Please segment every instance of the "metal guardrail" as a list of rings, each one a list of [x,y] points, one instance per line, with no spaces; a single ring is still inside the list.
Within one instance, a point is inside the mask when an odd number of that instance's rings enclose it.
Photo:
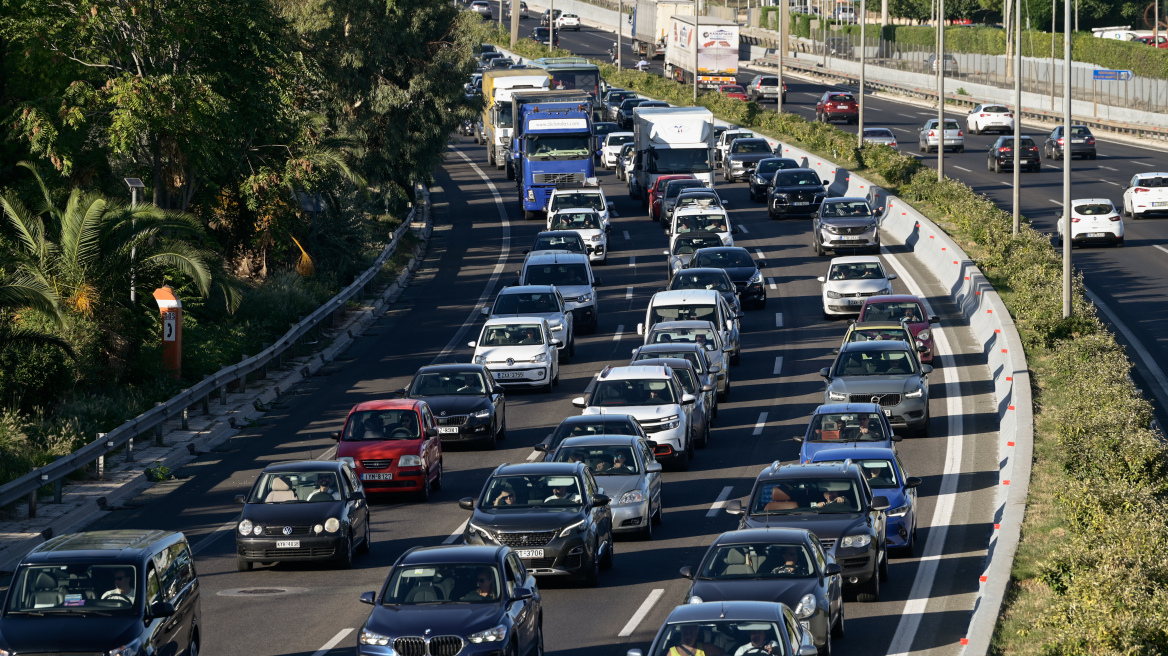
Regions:
[[[64,479],[119,448],[127,445],[127,460],[132,459],[134,439],[147,433],[156,433],[156,439],[160,441],[163,422],[179,417],[185,418],[190,407],[201,404],[205,413],[214,394],[225,404],[228,384],[235,384],[238,391],[246,390],[247,376],[259,372],[261,378],[266,377],[268,364],[275,361],[279,364],[285,352],[295,347],[298,341],[344,306],[349,300],[361,293],[379,272],[388,258],[394,254],[402,234],[409,229],[417,213],[416,203],[370,268],[355,278],[354,282],[297,323],[270,347],[236,364],[225,367],[191,387],[126,422],[83,447],[0,487],[0,508],[28,497],[30,516],[34,516],[39,490],[46,485],[55,484],[56,501],[59,502]]]

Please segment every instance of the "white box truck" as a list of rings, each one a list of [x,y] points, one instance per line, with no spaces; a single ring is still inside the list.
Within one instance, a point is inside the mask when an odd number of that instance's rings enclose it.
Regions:
[[[633,16],[633,51],[641,57],[653,58],[664,57],[667,46],[667,39],[672,17],[676,15],[693,15],[693,0],[637,0]]]
[[[714,89],[723,84],[735,84],[738,70],[739,38],[739,27],[736,23],[723,19],[705,16],[701,17],[695,39],[695,18],[691,16],[674,16],[671,21],[665,58],[665,76],[680,82],[692,85],[695,65],[694,49],[697,48],[697,66],[698,84],[700,88]]]
[[[647,190],[651,189],[661,175],[690,174],[702,181],[708,187],[713,187],[714,179],[713,153],[714,141],[714,117],[709,109],[702,107],[651,107],[634,109],[633,125],[634,139],[634,169],[629,178],[629,193],[632,198],[641,200],[647,206],[648,198]]]

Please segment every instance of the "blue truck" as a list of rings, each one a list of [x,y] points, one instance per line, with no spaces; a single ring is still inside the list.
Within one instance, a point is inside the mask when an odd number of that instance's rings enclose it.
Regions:
[[[593,100],[585,90],[515,92],[512,99],[515,128],[510,145],[510,163],[508,177],[514,177],[525,219],[535,219],[545,212],[552,192],[558,184],[582,184],[595,177],[592,124]]]

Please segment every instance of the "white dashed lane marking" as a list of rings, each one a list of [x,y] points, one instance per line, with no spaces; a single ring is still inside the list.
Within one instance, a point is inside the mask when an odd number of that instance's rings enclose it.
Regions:
[[[763,432],[769,413],[765,411],[760,413],[759,418],[755,426],[752,434],[755,436],[759,435]]]
[[[725,507],[726,501],[733,489],[733,486],[725,486],[707,513],[706,517],[711,518],[716,517],[720,510],[721,510]]]

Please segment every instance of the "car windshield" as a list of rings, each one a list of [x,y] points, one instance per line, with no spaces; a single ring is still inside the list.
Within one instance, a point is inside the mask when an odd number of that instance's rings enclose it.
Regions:
[[[691,254],[700,248],[721,246],[721,239],[716,235],[711,234],[699,236],[678,238],[674,245],[673,254]]]
[[[50,615],[83,615],[102,616],[131,614],[140,594],[140,576],[137,566],[122,564],[92,564],[81,562],[72,562],[67,564],[31,565],[22,566],[13,577],[8,594],[7,614]]]
[[[500,578],[498,569],[493,565],[441,563],[437,564],[409,564],[395,568],[384,589],[382,605],[410,605],[464,603],[494,603],[500,601]]]
[[[729,231],[725,215],[718,213],[712,214],[697,214],[681,216],[676,219],[676,232],[680,234],[692,232],[712,232],[716,233]]]
[[[721,292],[729,292],[734,290],[733,283],[728,280],[725,274],[718,272],[691,272],[683,270],[677,273],[669,286],[669,290],[699,289],[697,290],[709,289]]]
[[[491,478],[479,503],[479,509],[522,508],[554,507],[561,510],[567,507],[578,507],[582,505],[581,487],[577,477],[570,475],[502,475]]]
[[[555,90],[584,90],[595,98],[599,91],[599,71],[571,71],[551,70],[552,81],[551,88]]]
[[[807,442],[864,442],[883,441],[887,439],[879,415],[872,413],[853,413],[826,413],[813,415],[806,438]]]
[[[777,86],[778,82],[776,77],[763,77],[759,79],[758,84],[762,86]]]
[[[687,304],[676,306],[653,306],[650,311],[650,323],[654,324],[667,321],[688,321],[692,320],[705,321],[715,321],[717,317],[717,308],[715,304]]]
[[[703,182],[696,180],[675,180],[668,183],[665,188],[665,199],[671,199],[677,197],[683,189],[696,188],[704,187]]]
[[[634,359],[634,362],[653,359],[666,358],[686,359],[695,369],[700,374],[704,373],[703,364],[696,352],[691,349],[686,350],[672,351],[661,350],[645,351],[639,351]]]
[[[744,94],[745,92],[743,88],[739,86],[733,85],[721,86],[721,92],[726,94],[733,93]]]
[[[800,168],[799,164],[793,160],[786,158],[774,158],[760,161],[756,170],[759,175],[764,177],[775,173],[780,170],[787,169]]]
[[[1114,207],[1109,203],[1090,203],[1074,206],[1073,208],[1074,212],[1080,215],[1087,216],[1108,215],[1115,212]]]
[[[565,439],[572,437],[583,437],[609,435],[637,435],[636,431],[629,424],[628,420],[598,419],[594,421],[578,421],[561,423],[553,434],[553,444],[557,444]]]
[[[732,154],[737,153],[770,153],[771,150],[768,144],[763,140],[749,140],[737,139],[732,145],[730,151]]]
[[[801,544],[751,543],[717,545],[710,550],[698,574],[698,579],[711,580],[798,578],[812,576],[816,573],[809,556]]]
[[[1072,126],[1070,131],[1072,137],[1084,137],[1091,136],[1091,132],[1087,127],[1083,126]]]
[[[735,139],[754,138],[755,136],[752,132],[746,131],[735,131],[731,132],[729,131],[723,134],[724,143],[731,144]]]
[[[992,105],[982,106],[981,112],[986,113],[1009,113],[1010,110],[1007,107],[1001,106]]]
[[[616,146],[633,142],[633,135],[621,134],[617,135],[608,135],[606,143],[607,146]]]
[[[540,160],[575,159],[589,156],[591,149],[591,135],[533,135],[526,137],[526,154],[531,158]]]
[[[558,263],[543,265],[530,265],[526,266],[524,284],[534,285],[583,286],[590,285],[590,281],[586,266],[582,263]]]
[[[704,328],[657,328],[650,330],[646,344],[696,344],[708,350],[713,350],[717,348],[717,339],[713,330]],[[669,357],[659,351],[653,357],[658,358]]]
[[[903,328],[899,327],[879,328],[870,328],[858,327],[848,332],[847,339],[848,343],[856,342],[879,341],[896,340],[900,341],[911,342],[911,334]]]
[[[482,396],[486,395],[486,387],[481,373],[473,371],[466,372],[445,372],[423,373],[417,375],[411,385],[409,392],[410,397],[444,396],[455,395]]]
[[[525,315],[545,313],[556,313],[560,311],[559,302],[554,292],[517,292],[500,294],[493,309],[493,314],[500,315]]]
[[[687,194],[679,194],[674,208],[679,210],[688,207],[710,208],[711,207],[721,207],[719,198],[713,194],[703,193],[701,194],[693,193]]]
[[[869,301],[861,313],[860,321],[907,321],[911,323],[918,323],[924,321],[924,314],[921,308],[917,303],[912,301],[904,302],[873,302]]]
[[[780,186],[822,186],[822,183],[816,173],[812,171],[797,170],[799,171],[783,171],[775,174],[775,185]]]
[[[1014,144],[1014,137],[1003,137],[998,147],[1001,148],[1012,148]],[[1023,137],[1021,141],[1023,148],[1038,148],[1031,137]]]
[[[828,98],[828,102],[842,103],[843,102],[852,102],[856,99],[849,94],[829,94]]]
[[[871,489],[890,489],[899,487],[892,461],[881,459],[872,460],[853,460],[853,463],[858,464]]]
[[[748,253],[736,251],[724,251],[702,252],[695,254],[691,267],[730,268],[754,267],[755,263]]]
[[[956,120],[946,119],[945,122],[945,127],[944,129],[948,131],[953,130],[960,130],[959,126]],[[934,118],[929,123],[928,129],[935,129],[938,123]]]
[[[581,238],[574,234],[570,236],[538,236],[533,246],[532,251],[548,250],[566,250],[574,252],[583,252],[584,248]]]
[[[840,354],[838,363],[836,367],[836,376],[887,376],[910,375],[916,373],[916,369],[912,355],[906,350],[872,351],[861,351],[857,350]]]
[[[572,446],[558,449],[554,462],[579,462],[584,463],[594,476],[636,475],[640,473],[638,465],[629,446]]]
[[[828,218],[844,218],[867,217],[871,215],[871,209],[866,201],[850,201],[830,202],[824,202],[820,212],[821,217]]]
[[[827,279],[832,281],[845,280],[882,279],[886,277],[882,268],[878,262],[855,262],[851,263],[841,263],[833,265]]]
[[[842,513],[852,513],[860,511],[859,496],[855,481],[850,479],[837,478],[816,478],[812,479],[785,479],[781,481],[768,481],[758,486],[751,504],[751,514]]]
[[[594,211],[587,211],[565,210],[555,214],[551,228],[557,230],[588,230],[592,229],[599,230],[601,227],[599,215]]]
[[[653,148],[648,151],[648,172],[656,174],[673,174],[709,172],[713,170],[710,159],[710,152],[705,148],[693,148],[663,149]]]
[[[276,504],[281,503],[315,503],[339,501],[341,497],[336,474],[330,471],[310,471],[304,472],[282,471],[271,473],[263,473],[248,498],[248,503]],[[416,433],[417,414],[412,412],[414,419],[413,429]]]
[[[648,102],[648,99],[642,98],[629,97],[621,103],[620,109],[629,111],[643,103]]]
[[[416,411],[409,408],[354,412],[349,419],[342,437],[343,441],[380,440],[411,440],[420,438],[419,425]],[[420,381],[416,379],[412,386],[414,395],[418,393]],[[470,377],[479,374],[464,374]],[[434,392],[431,394],[442,394],[442,392]],[[480,390],[482,384],[480,379]]]
[[[593,131],[596,136],[605,136],[613,132],[617,131],[618,127],[615,123],[607,122],[597,122],[593,124]]]
[[[608,102],[618,104],[627,99],[634,98],[636,94],[630,91],[620,91],[618,92],[611,92],[608,97]]]
[[[895,138],[893,134],[890,130],[882,128],[870,128],[864,130],[864,138]]]
[[[648,406],[669,405],[677,403],[672,387],[667,379],[656,378],[639,380],[634,379],[600,380],[593,393],[591,405],[604,407],[623,406]]]
[[[498,121],[500,127],[513,127],[512,121],[513,113],[513,106],[508,103],[496,103]]]
[[[751,656],[787,656],[781,634],[782,628],[773,621],[710,620],[706,621],[667,624],[661,639],[656,642],[656,650],[648,656],[698,656],[711,654],[710,646],[716,646],[718,651],[712,653]]]
[[[485,347],[516,346],[525,346],[542,345],[544,341],[542,327],[538,324],[495,324],[484,326],[479,345]]]

